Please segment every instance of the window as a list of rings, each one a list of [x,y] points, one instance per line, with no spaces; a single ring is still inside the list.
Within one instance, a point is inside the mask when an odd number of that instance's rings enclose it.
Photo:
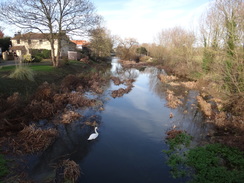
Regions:
[[[28,44],[31,44],[31,40],[28,40]]]
[[[39,40],[39,44],[42,44],[43,42],[43,40]]]
[[[18,38],[17,43],[18,44],[20,44],[20,40]]]

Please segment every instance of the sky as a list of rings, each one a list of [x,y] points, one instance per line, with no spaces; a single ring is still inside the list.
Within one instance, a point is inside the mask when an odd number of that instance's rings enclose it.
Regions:
[[[186,29],[197,29],[197,24],[202,13],[205,12],[211,0],[91,0],[96,7],[98,13],[104,17],[105,22],[105,26],[111,31],[112,35],[117,35],[123,38],[135,38],[141,43],[153,43],[157,35],[161,30],[174,27],[176,26],[180,26]]]
[[[203,12],[205,12],[211,0],[90,0],[95,6],[97,10],[97,13],[103,17],[105,21],[105,27],[110,30],[112,35],[117,35],[122,38],[134,38],[141,43],[153,43],[157,35],[161,30],[174,27],[176,26],[180,26],[186,29],[195,30],[199,21],[199,18]],[[9,36],[13,36],[17,29],[13,29],[6,27],[4,33]],[[0,24],[1,27],[1,21]]]

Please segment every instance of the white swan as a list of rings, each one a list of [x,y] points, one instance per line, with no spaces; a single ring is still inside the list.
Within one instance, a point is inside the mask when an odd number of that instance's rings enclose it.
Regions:
[[[92,133],[87,140],[92,140],[97,138],[99,134],[98,135],[97,129],[99,128],[95,127],[95,133]]]

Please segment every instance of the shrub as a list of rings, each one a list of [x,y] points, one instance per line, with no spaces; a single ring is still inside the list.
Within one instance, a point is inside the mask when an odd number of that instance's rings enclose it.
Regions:
[[[49,50],[43,49],[42,52],[42,58],[47,59],[51,57],[51,50]]]
[[[170,166],[172,175],[175,179],[176,178],[187,176],[191,177],[190,178],[189,183],[239,183],[244,182],[244,156],[243,152],[233,148],[219,144],[208,144],[203,146],[187,149],[189,148],[185,148],[190,144],[192,137],[183,132],[174,130],[168,132],[167,142],[169,145],[169,150],[163,150],[169,157],[167,164]],[[172,135],[173,131],[175,133]]]
[[[41,62],[43,58],[42,57],[38,55],[34,55],[33,57],[32,55],[33,62]]]
[[[33,59],[31,55],[32,54],[27,54],[23,56],[24,62],[32,62],[33,60]]]
[[[20,80],[25,80],[34,81],[34,73],[32,69],[28,67],[22,66],[17,67],[12,73],[11,73],[9,77],[12,78]]]
[[[33,56],[38,56],[44,59],[47,59],[51,57],[51,50],[43,49],[31,49],[30,52]]]

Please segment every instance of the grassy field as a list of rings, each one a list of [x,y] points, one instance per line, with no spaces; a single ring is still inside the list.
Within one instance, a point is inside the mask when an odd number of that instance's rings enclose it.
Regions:
[[[96,63],[92,63],[86,64],[81,62],[75,61],[70,61],[72,62],[68,62],[68,64],[64,64],[63,63],[61,67],[56,68],[50,65],[27,65],[24,67],[28,67],[32,69],[34,73],[34,81],[23,80],[19,80],[15,79],[9,77],[12,72],[14,71],[17,66],[12,65],[10,66],[4,66],[0,67],[0,96],[7,96],[11,95],[15,92],[18,92],[24,96],[29,96],[35,91],[38,86],[44,82],[59,84],[59,83],[66,75],[71,74],[84,73],[84,74],[92,70],[94,66],[98,65]]]

